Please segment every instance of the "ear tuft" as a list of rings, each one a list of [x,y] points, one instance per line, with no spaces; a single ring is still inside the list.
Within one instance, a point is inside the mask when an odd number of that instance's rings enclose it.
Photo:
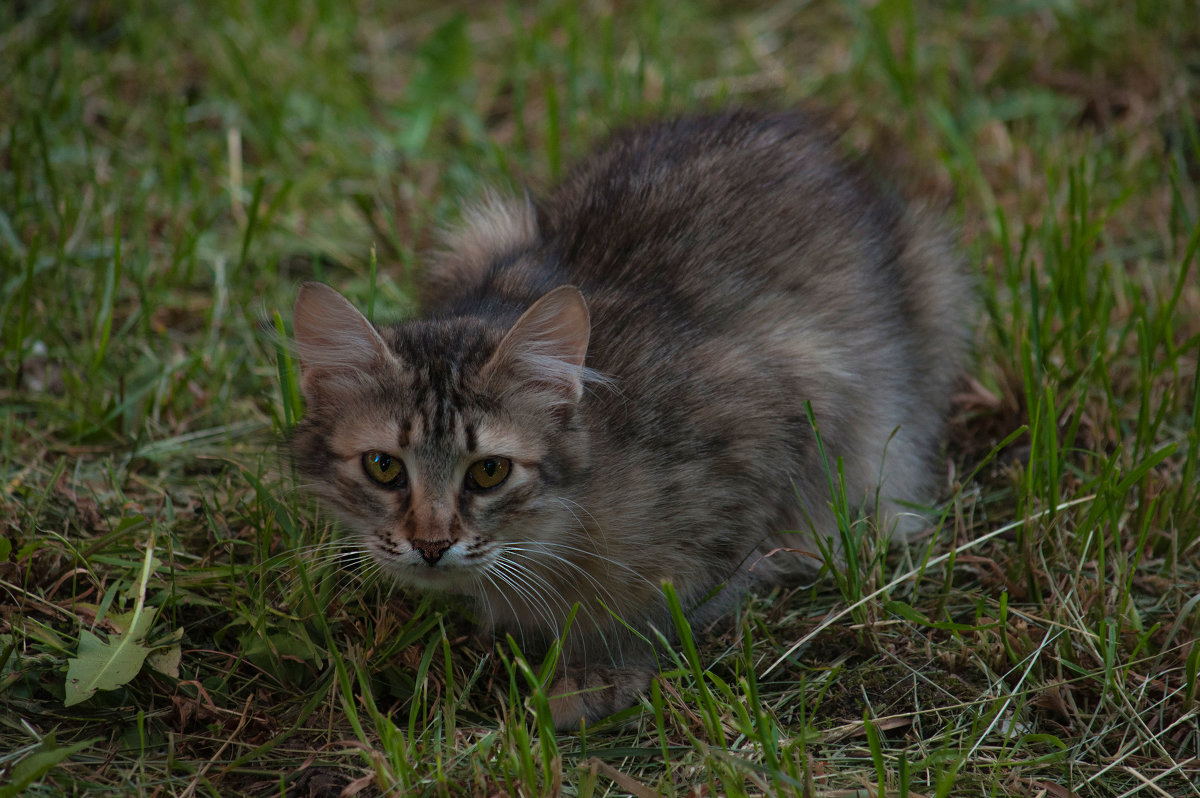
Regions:
[[[560,395],[565,402],[577,403],[583,395],[584,363],[590,333],[590,321],[586,302],[578,289],[571,285],[564,285],[550,291],[537,300],[514,324],[506,334],[483,370],[485,378],[489,380],[500,374],[506,374],[523,385],[542,386]]]
[[[343,296],[331,287],[318,282],[306,282],[300,286],[294,309],[293,326],[301,368],[301,387],[306,400],[311,404],[321,395],[337,389],[358,384],[390,356],[386,345],[373,325]]]

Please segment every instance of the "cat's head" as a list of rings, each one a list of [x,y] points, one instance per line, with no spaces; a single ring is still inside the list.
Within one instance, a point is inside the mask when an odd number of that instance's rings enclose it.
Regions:
[[[292,436],[293,455],[306,483],[360,540],[365,549],[394,577],[415,587],[477,593],[505,582],[502,570],[537,545],[550,546],[576,523],[562,495],[587,466],[587,442],[576,412],[589,371],[583,366],[590,331],[587,306],[576,287],[562,286],[544,294],[517,318],[498,321],[469,316],[375,328],[347,299],[325,284],[303,284],[295,304],[294,325],[306,414]]]

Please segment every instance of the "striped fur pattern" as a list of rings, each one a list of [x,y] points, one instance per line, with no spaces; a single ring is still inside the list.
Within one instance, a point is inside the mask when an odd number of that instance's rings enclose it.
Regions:
[[[535,646],[560,637],[572,606],[580,608],[566,640],[551,709],[564,729],[632,704],[650,678],[653,653],[636,634],[671,628],[659,585],[670,579],[695,622],[710,622],[748,587],[812,572],[814,558],[777,549],[816,551],[814,536],[835,536],[828,481],[804,407],[810,401],[830,460],[843,458],[847,495],[901,535],[924,522],[902,508],[935,500],[936,458],[953,383],[963,363],[971,289],[940,228],[843,161],[815,122],[800,113],[732,112],[650,124],[618,133],[573,171],[544,202],[489,200],[471,211],[429,268],[424,318],[376,328],[333,288],[306,283],[296,302],[295,325],[307,410],[292,439],[296,463],[318,495],[385,570],[413,589],[474,595],[486,624]],[[365,471],[368,453],[393,472],[404,477],[386,486]]]

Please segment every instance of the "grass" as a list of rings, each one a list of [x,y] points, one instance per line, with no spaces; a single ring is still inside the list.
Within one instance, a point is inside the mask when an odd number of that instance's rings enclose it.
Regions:
[[[275,3],[28,2],[0,4],[0,782],[0,794],[240,795],[428,794],[433,795],[1179,796],[1200,794],[1200,264],[1200,20],[1189,0],[973,3],[963,15],[928,1],[596,4]],[[326,279],[384,320],[413,312],[412,285],[432,232],[486,186],[544,185],[620,119],[711,105],[818,102],[843,126],[848,147],[874,152],[919,190],[948,203],[980,282],[976,364],[958,399],[946,464],[946,515],[938,532],[889,557],[867,546],[855,576],[753,598],[727,629],[685,638],[642,706],[578,735],[552,734],[539,668],[506,641],[476,643],[459,607],[387,590],[334,567],[330,520],[309,505],[277,453],[278,438],[300,409],[289,366],[275,343],[300,280]]]

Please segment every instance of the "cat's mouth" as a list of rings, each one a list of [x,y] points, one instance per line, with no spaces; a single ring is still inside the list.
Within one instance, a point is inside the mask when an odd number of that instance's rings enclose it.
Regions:
[[[406,564],[398,566],[394,563],[387,563],[387,570],[399,581],[410,586],[422,589],[452,592],[461,592],[477,579],[477,567],[459,565],[455,566],[436,564],[430,565],[422,562],[418,564]]]
[[[402,583],[417,589],[459,593],[469,591],[472,585],[478,581],[482,572],[487,566],[487,558],[467,558],[456,544],[434,556],[414,545],[408,553],[374,551],[375,558],[393,578]]]

